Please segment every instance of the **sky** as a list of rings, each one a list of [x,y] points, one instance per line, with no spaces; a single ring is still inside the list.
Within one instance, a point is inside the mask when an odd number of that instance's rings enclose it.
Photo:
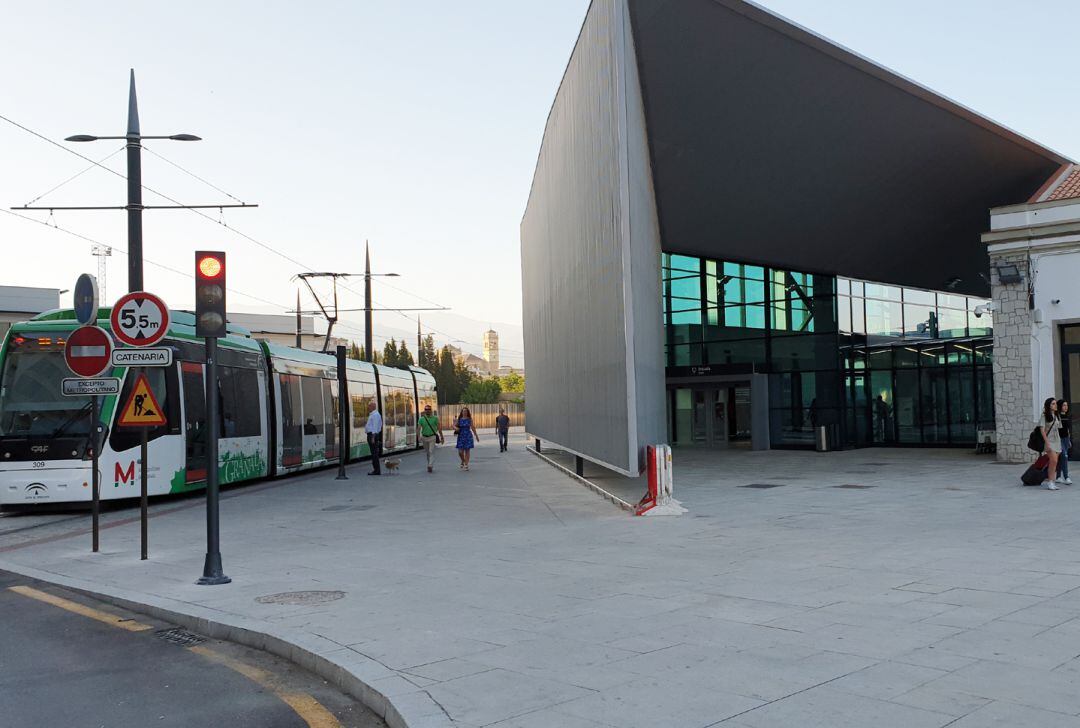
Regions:
[[[501,333],[504,363],[522,364],[519,229],[546,117],[587,8],[588,0],[353,0],[349,2],[189,2],[182,5],[117,0],[105,6],[80,2],[2,0],[5,21],[0,27],[0,114],[97,161],[121,149],[122,143],[63,144],[69,134],[123,134],[129,68],[135,68],[143,134],[196,133],[203,142],[148,142],[143,158],[143,184],[187,204],[258,203],[257,210],[204,210],[209,220],[189,211],[145,212],[145,286],[177,309],[192,306],[192,280],[179,273],[192,270],[194,249],[222,249],[229,255],[230,309],[277,314],[293,307],[301,270],[361,272],[364,241],[370,241],[374,271],[399,273],[399,278],[375,279],[374,298],[380,307],[449,306],[450,312],[419,313],[437,339],[479,354],[481,333],[490,325]],[[765,0],[764,6],[1074,159],[1080,158],[1080,91],[1069,34],[1080,25],[1080,3],[1070,0],[1011,2],[996,0]],[[78,273],[97,271],[88,240],[0,213],[0,241],[6,256],[0,284],[71,288]],[[92,165],[0,119],[0,206],[22,206]],[[125,202],[124,180],[96,167],[36,201],[37,205],[117,205]],[[122,211],[21,213],[121,250],[126,248],[126,218]],[[412,312],[376,315],[377,338],[416,331]],[[108,263],[108,299],[126,291],[126,258],[118,251]],[[338,291],[342,308],[362,307],[362,279]],[[362,341],[361,316],[346,313],[338,333]],[[122,151],[103,163],[122,172]],[[144,204],[168,204],[146,192]],[[217,190],[168,162],[195,173]]]

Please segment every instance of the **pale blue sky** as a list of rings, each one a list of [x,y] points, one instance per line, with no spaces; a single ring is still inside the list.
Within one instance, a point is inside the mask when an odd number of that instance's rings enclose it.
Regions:
[[[154,3],[9,2],[0,34],[4,56],[0,112],[56,140],[74,133],[123,133],[127,68],[136,67],[144,133],[194,132],[205,139],[197,143],[160,142],[150,147],[260,209],[225,213],[234,226],[315,269],[362,270],[362,241],[371,239],[376,268],[403,274],[393,284],[454,308],[455,313],[509,331],[521,321],[518,230],[548,109],[585,13],[587,0],[358,1],[352,2],[189,2],[182,6]],[[1069,34],[1080,25],[1080,3],[1063,0],[1018,3],[1001,1],[767,0],[765,6],[1073,158],[1080,158],[1080,92]],[[232,288],[291,306],[298,266],[186,211],[146,213],[146,257],[187,271],[194,248],[227,249]],[[78,272],[95,270],[88,243],[0,214],[0,238],[7,256],[0,283],[69,288]],[[20,205],[85,167],[85,163],[0,121],[0,204]],[[45,198],[55,204],[121,204],[124,182],[98,169]],[[143,182],[191,204],[222,201],[224,197],[147,154]],[[123,212],[57,213],[57,223],[107,243],[126,246]],[[192,284],[183,277],[147,265],[146,285],[176,307],[190,306]],[[126,287],[126,258],[110,262],[110,299]],[[376,299],[387,305],[425,305],[397,291],[376,287]],[[117,142],[75,145],[98,159],[120,147]],[[274,310],[234,292],[230,301],[237,310]],[[480,328],[470,334],[448,318],[443,327],[479,346]],[[382,325],[410,329],[409,321],[387,314]],[[344,291],[342,306],[360,306],[359,296]],[[521,340],[510,335],[503,347],[519,352]],[[122,152],[109,163],[122,170]]]

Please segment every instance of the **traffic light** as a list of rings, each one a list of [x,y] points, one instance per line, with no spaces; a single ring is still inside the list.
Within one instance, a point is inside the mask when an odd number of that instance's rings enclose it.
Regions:
[[[210,251],[196,251],[196,335],[200,337],[218,338],[226,336],[226,260],[224,252]]]

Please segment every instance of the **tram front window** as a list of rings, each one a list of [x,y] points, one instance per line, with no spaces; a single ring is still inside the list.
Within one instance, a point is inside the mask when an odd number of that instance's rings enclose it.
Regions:
[[[20,335],[10,338],[0,379],[0,437],[7,438],[86,436],[90,430],[90,397],[69,397],[61,394],[62,379],[72,376],[66,365],[63,352],[63,338],[57,339],[51,332],[49,336]]]

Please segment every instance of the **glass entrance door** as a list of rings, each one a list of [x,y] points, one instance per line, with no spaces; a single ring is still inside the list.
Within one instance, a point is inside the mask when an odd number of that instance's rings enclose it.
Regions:
[[[725,447],[728,443],[728,387],[695,387],[693,388],[679,388],[674,390],[674,399],[675,409],[673,421],[674,431],[672,439],[675,445],[690,445],[712,447]]]

